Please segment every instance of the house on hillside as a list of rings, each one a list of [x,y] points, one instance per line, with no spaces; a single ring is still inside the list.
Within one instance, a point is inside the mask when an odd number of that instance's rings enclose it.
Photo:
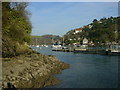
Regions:
[[[79,45],[79,43],[73,43],[74,46]]]
[[[83,44],[86,45],[84,44],[88,44],[88,39],[86,38],[83,39]]]
[[[69,40],[72,41],[70,40],[74,40],[70,38]]]
[[[102,21],[98,21],[98,23],[102,23]]]
[[[94,45],[93,41],[89,41],[89,43],[87,43],[91,46],[95,46]]]
[[[94,25],[88,25],[88,26],[90,30],[93,26]]]
[[[82,28],[79,28],[74,30],[74,34],[76,34],[82,32]]]

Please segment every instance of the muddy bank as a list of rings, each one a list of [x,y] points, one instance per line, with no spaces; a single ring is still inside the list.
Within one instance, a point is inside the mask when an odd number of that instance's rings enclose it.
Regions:
[[[3,88],[7,88],[8,87],[8,83],[12,84],[13,85],[17,88],[38,88],[47,86],[52,85],[58,84],[60,81],[53,76],[54,74],[61,73],[62,70],[69,68],[69,65],[64,63],[64,62],[59,61],[55,56],[50,55],[48,56],[44,55],[34,52],[29,52],[31,53],[27,53],[23,55],[18,56],[11,58],[4,58],[3,61]]]

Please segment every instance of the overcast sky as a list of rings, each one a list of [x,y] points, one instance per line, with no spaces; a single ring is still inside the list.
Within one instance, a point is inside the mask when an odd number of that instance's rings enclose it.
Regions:
[[[43,35],[48,34],[61,35],[61,36],[65,34],[68,31],[72,29],[78,28],[88,24],[92,22],[94,18],[99,20],[100,18],[113,16],[114,17],[118,16],[118,3],[116,2],[30,2],[28,7],[28,11],[30,11],[32,15],[31,15],[30,19],[32,23],[33,28],[32,31],[32,35]]]

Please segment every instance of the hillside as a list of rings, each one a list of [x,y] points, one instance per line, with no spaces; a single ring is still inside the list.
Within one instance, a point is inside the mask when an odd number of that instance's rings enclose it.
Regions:
[[[82,42],[83,39],[86,38],[90,41],[94,42],[95,44],[108,43],[115,42],[119,42],[120,40],[120,17],[112,17],[108,18],[101,18],[100,20],[94,19],[93,22],[80,28],[79,28],[72,30],[71,30],[64,35],[65,40],[66,44],[78,43]]]
[[[51,45],[56,42],[57,42],[62,38],[60,36],[56,35],[45,35],[41,36],[32,36],[31,39],[31,45],[40,45],[44,44]]]
[[[29,49],[27,45],[29,42],[30,44],[30,35],[32,27],[32,26],[29,20],[29,15],[30,15],[28,11],[27,12],[25,8],[28,6],[28,3],[23,2],[19,3],[15,2],[3,2],[2,5],[2,56],[5,57],[12,57],[20,54],[25,53],[29,51]]]

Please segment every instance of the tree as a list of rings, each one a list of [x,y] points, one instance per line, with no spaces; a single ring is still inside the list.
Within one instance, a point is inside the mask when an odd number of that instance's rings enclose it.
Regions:
[[[98,19],[95,19],[94,18],[93,23],[98,21],[96,20]]]
[[[27,3],[14,3],[16,2],[10,3],[5,3],[7,2],[3,3],[3,8],[2,12],[3,14],[2,18],[3,22],[3,36],[7,36],[6,35],[10,37],[14,40],[18,41],[20,43],[25,42],[29,43],[30,41],[30,37],[31,29],[32,27],[28,17],[28,14],[26,13],[27,11],[25,9],[27,5]]]
[[[22,2],[3,2],[2,5],[2,37],[3,35],[2,39],[2,43],[3,45],[2,49],[3,53],[3,56],[7,56],[9,53],[9,56],[18,53],[17,49],[19,46],[19,50],[22,50],[21,48],[23,48],[23,46],[20,47],[20,45],[24,45],[26,43],[30,43],[30,35],[32,27],[31,22],[29,20],[29,15],[30,15],[26,10],[25,8],[27,7],[28,3]],[[24,50],[25,52],[25,48],[26,48],[25,46]],[[24,51],[20,51],[22,52]]]

